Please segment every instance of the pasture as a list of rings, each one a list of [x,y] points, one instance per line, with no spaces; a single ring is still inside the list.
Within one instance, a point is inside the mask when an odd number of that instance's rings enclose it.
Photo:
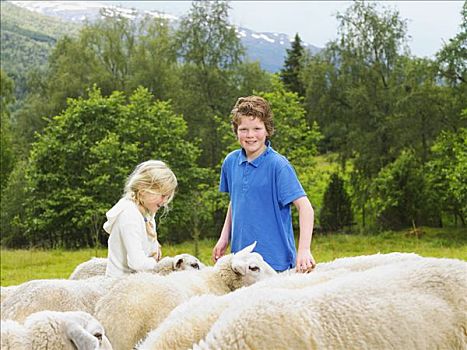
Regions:
[[[314,234],[312,252],[318,263],[332,260],[341,257],[394,252],[413,252],[428,257],[441,257],[462,259],[467,261],[467,228],[431,228],[423,227],[418,229],[418,235],[408,229],[395,232],[385,232],[377,235],[349,234]],[[1,286],[16,285],[32,279],[55,278],[67,278],[78,264],[93,257],[106,257],[108,251],[103,248],[98,249],[91,248],[71,251],[58,249],[50,250],[13,250],[1,249]],[[211,251],[216,241],[210,240],[201,240],[198,244],[199,254],[195,252],[195,242],[185,242],[177,245],[163,244],[163,253],[166,257],[182,253],[189,253],[195,255],[206,264],[211,265]]]

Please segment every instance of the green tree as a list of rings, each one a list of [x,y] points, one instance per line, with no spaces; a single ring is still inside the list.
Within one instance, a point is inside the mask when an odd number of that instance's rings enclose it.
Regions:
[[[134,48],[134,52],[129,62],[129,68],[130,72],[127,84],[127,91],[132,91],[139,86],[145,86],[157,99],[166,100],[171,99],[175,101],[180,90],[182,90],[180,79],[180,68],[177,62],[177,55],[174,41],[175,37],[173,30],[168,21],[160,18],[146,17],[141,20],[139,25],[138,36]]]
[[[416,158],[413,151],[403,151],[394,162],[384,167],[373,181],[372,186],[372,204],[376,215],[377,221],[383,228],[398,229],[415,225],[435,225],[439,224],[440,218],[435,204],[430,193],[426,178],[424,175],[424,168],[419,159]]]
[[[30,91],[24,107],[16,115],[17,122],[16,130],[24,141],[24,149],[28,150],[35,132],[41,132],[51,117],[61,113],[66,107],[68,98],[86,97],[89,90],[94,85],[98,86],[104,95],[109,95],[116,90],[123,91],[129,94],[140,85],[146,86],[158,98],[166,99],[174,95],[170,90],[178,89],[177,80],[176,58],[170,30],[166,28],[167,21],[162,19],[146,17],[138,21],[133,21],[115,13],[102,13],[103,18],[95,22],[86,24],[75,37],[64,37],[59,40],[50,55],[47,68],[43,71],[35,70],[31,75],[28,85]]]
[[[433,152],[433,158],[428,164],[428,177],[432,188],[440,202],[440,206],[444,212],[454,216],[456,223],[459,218],[463,226],[466,226],[467,205],[467,128],[461,128],[458,132],[446,131],[440,134],[432,148]],[[467,116],[467,109],[465,109],[463,114],[465,119]]]
[[[228,21],[229,4],[225,1],[194,1],[187,16],[183,18],[177,32],[178,54],[184,64],[182,68],[181,76],[183,88],[178,97],[177,111],[181,112],[186,119],[189,126],[189,134],[192,139],[199,138],[203,139],[203,151],[200,161],[205,166],[210,167],[219,163],[221,152],[217,146],[221,136],[216,134],[217,127],[212,116],[227,115],[234,103],[237,96],[237,87],[233,83],[239,79],[235,73],[244,52],[239,39],[236,35],[235,29]]]
[[[0,179],[0,193],[2,193],[14,165],[14,153],[12,139],[11,123],[10,118],[9,106],[14,100],[14,85],[12,80],[8,77],[4,71],[0,69],[0,85],[1,89],[0,94],[1,104],[0,109],[1,119],[0,132],[1,130],[0,149],[1,164]]]
[[[352,222],[352,212],[350,199],[345,189],[344,182],[337,173],[333,173],[327,188],[324,194],[323,203],[319,215],[319,220],[321,228],[325,231],[335,232],[351,226]]]
[[[400,94],[400,98],[395,102],[394,115],[387,121],[392,133],[398,135],[393,146],[395,150],[411,148],[424,164],[430,158],[430,149],[440,131],[444,129],[451,129],[453,124],[458,124],[458,118],[451,118],[447,117],[452,113],[452,103],[451,88],[440,85],[437,76],[437,66],[435,62],[427,59],[413,58],[401,58],[398,67],[401,71],[400,75],[403,79],[403,90]]]
[[[467,95],[467,4],[465,1],[461,12],[462,20],[459,33],[455,37],[450,39],[436,55],[438,66],[439,79],[444,83],[442,85],[451,88],[446,90],[449,100],[446,104],[447,110],[444,118],[447,125],[446,130],[457,132],[461,128],[467,127],[466,119],[459,118],[466,106],[465,99]]]
[[[290,48],[291,49],[286,49],[287,55],[285,59],[284,66],[280,71],[280,75],[281,79],[284,84],[290,91],[295,92],[300,96],[304,96],[305,91],[300,77],[302,69],[303,64],[304,48],[301,40],[297,32],[296,34]]]
[[[323,151],[336,151],[343,169],[348,159],[352,159],[354,175],[351,183],[360,190],[352,192],[359,198],[354,198],[354,203],[360,206],[358,210],[363,218],[368,218],[365,212],[369,192],[369,184],[382,168],[396,159],[402,149],[397,132],[398,126],[394,121],[398,116],[397,104],[403,92],[402,82],[404,78],[400,65],[401,58],[408,54],[406,31],[406,22],[400,18],[397,11],[389,9],[380,9],[378,3],[356,1],[344,12],[337,15],[339,22],[338,38],[328,43],[325,49],[317,55],[307,59],[303,73],[303,80],[306,84],[305,104],[308,112],[309,123],[317,121],[325,137],[325,142],[321,144]]]
[[[186,141],[187,127],[182,117],[174,114],[169,102],[154,102],[152,95],[146,89],[139,89],[129,98],[130,102],[126,103],[126,95],[117,91],[105,98],[95,88],[88,99],[69,100],[69,107],[61,114],[53,119],[33,145],[26,177],[28,182],[27,191],[26,212],[23,229],[28,228],[26,235],[32,245],[77,247],[90,246],[99,240],[104,242],[106,237],[101,229],[104,219],[104,213],[120,198],[125,179],[137,163],[149,159],[160,159],[166,161],[178,176],[180,185],[173,211],[160,227],[160,236],[186,237],[189,233],[190,192],[202,172],[195,165],[199,152],[196,146]]]
[[[449,83],[453,85],[464,84],[467,82],[467,2],[464,1],[464,4],[461,12],[462,18],[462,22],[460,26],[460,32],[455,37],[450,39],[449,42],[444,44],[442,49],[437,54],[437,60],[439,64],[439,71],[442,77]]]

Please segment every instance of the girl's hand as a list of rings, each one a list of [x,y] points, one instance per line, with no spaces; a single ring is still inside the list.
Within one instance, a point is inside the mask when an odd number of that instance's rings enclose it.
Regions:
[[[162,257],[162,253],[161,246],[158,241],[156,242],[157,250],[150,255],[152,257],[158,262]]]

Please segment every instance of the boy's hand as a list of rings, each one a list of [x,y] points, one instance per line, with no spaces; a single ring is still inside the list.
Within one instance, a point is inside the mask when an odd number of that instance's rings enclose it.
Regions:
[[[301,251],[299,250],[297,254],[296,263],[296,272],[303,273],[308,273],[312,271],[316,266],[316,263],[310,251],[309,250]]]
[[[224,239],[221,237],[213,249],[212,254],[212,261],[215,263],[218,259],[224,255],[229,243],[228,240],[229,239]]]

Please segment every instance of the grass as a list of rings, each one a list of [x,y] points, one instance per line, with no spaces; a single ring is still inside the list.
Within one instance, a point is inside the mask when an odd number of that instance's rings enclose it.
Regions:
[[[452,258],[467,260],[467,229],[449,228],[440,229],[423,227],[418,230],[418,237],[408,230],[393,232],[387,232],[377,235],[350,235],[342,234],[316,235],[313,239],[313,254],[318,263],[332,260],[341,257],[394,252],[414,252],[424,256]],[[94,256],[103,257],[107,255],[107,249],[86,249],[74,251],[56,250],[11,250],[1,249],[1,286],[16,285],[32,279],[51,278],[67,278],[78,264],[89,259]],[[187,253],[195,255],[206,264],[211,265],[211,251],[216,241],[212,240],[201,240],[199,244],[199,253],[195,252],[194,242],[187,242],[175,245],[163,245],[164,255],[171,256],[182,253]]]

